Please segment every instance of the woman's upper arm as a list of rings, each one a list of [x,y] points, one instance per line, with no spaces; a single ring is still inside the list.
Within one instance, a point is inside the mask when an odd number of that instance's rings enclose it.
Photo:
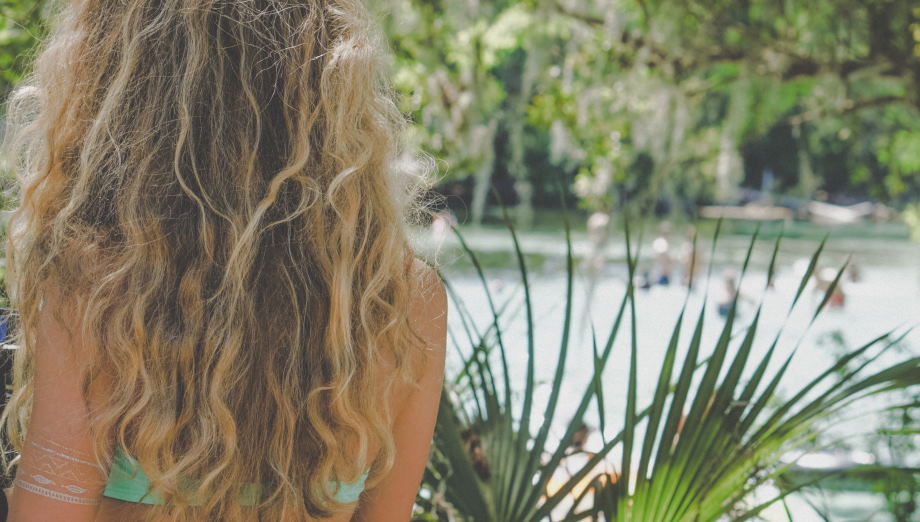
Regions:
[[[412,507],[427,463],[441,395],[446,346],[447,322],[447,298],[443,285],[435,272],[426,266],[423,271],[421,289],[410,307],[410,323],[426,343],[427,349],[424,366],[418,386],[413,388],[401,406],[394,427],[396,450],[396,460],[393,468],[376,487],[370,490],[360,505],[355,520],[371,522],[405,522],[410,519]]]
[[[54,302],[46,299],[41,314],[34,359],[34,393],[29,425],[15,479],[9,521],[16,522],[62,520],[77,522],[94,520],[106,481],[106,475],[97,463],[89,430],[88,415],[82,392],[85,357],[79,343],[58,320]]]

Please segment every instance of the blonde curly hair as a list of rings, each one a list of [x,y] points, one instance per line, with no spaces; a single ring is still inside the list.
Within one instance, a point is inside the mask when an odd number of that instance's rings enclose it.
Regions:
[[[371,484],[391,467],[395,458],[388,398],[396,383],[411,379],[414,353],[422,345],[408,324],[412,257],[405,224],[414,213],[427,170],[409,161],[400,139],[405,124],[386,81],[382,42],[360,0],[120,0],[75,0],[55,14],[52,32],[38,57],[33,77],[12,95],[7,110],[9,154],[20,182],[19,204],[9,226],[10,293],[21,316],[14,395],[5,412],[7,432],[14,446],[21,449],[29,416],[39,309],[51,290],[60,295],[87,353],[84,401],[96,376],[104,375],[114,391],[90,409],[93,437],[99,456],[119,448],[136,459],[167,504],[154,508],[152,518],[230,520],[245,518],[237,497],[241,483],[261,482],[266,495],[255,509],[260,520],[293,520],[325,516],[336,509],[334,483],[355,481],[373,461]],[[194,509],[179,486],[181,477],[199,477],[207,498]]]

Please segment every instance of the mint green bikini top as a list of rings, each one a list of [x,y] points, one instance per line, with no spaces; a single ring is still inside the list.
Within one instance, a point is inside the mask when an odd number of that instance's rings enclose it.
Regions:
[[[104,493],[105,497],[129,502],[145,504],[164,504],[163,499],[154,492],[150,491],[150,483],[148,478],[134,459],[126,455],[119,449],[114,453],[112,466]],[[354,484],[340,483],[335,496],[336,501],[343,504],[356,503],[364,490],[368,472],[365,472]],[[260,484],[252,483],[245,483],[240,489],[240,505],[247,506],[252,506],[257,504],[262,496],[262,489]],[[189,481],[189,488],[195,490],[194,481]],[[201,505],[196,500],[192,505]]]

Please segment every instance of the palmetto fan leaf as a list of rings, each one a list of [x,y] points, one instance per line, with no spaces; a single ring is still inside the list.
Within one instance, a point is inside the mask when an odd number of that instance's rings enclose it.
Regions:
[[[458,295],[449,288],[462,331],[451,337],[466,348],[462,372],[448,384],[442,400],[432,462],[426,475],[425,485],[443,519],[495,522],[602,520],[663,522],[676,521],[713,521],[729,513],[734,518],[752,517],[790,491],[742,509],[752,492],[785,471],[780,457],[814,437],[822,419],[863,397],[920,384],[919,358],[909,358],[877,370],[878,357],[902,338],[889,331],[851,352],[799,389],[792,398],[779,402],[776,392],[799,347],[780,351],[781,331],[774,335],[763,358],[751,359],[752,348],[760,338],[761,301],[749,322],[739,326],[736,295],[714,346],[703,346],[706,299],[699,310],[689,310],[686,298],[667,344],[651,402],[639,408],[637,362],[642,342],[638,337],[633,283],[637,261],[628,225],[626,230],[628,281],[625,293],[613,309],[613,324],[601,345],[591,331],[592,364],[580,366],[593,374],[575,403],[567,405],[564,421],[557,413],[572,332],[574,256],[566,222],[566,283],[558,357],[552,369],[551,390],[533,433],[536,328],[527,266],[516,233],[508,223],[523,289],[525,339],[522,347],[502,333],[506,305],[497,305],[477,256],[458,233],[460,244],[472,261],[487,298],[492,321],[481,332]],[[628,364],[625,413],[621,430],[571,470],[570,449],[592,405],[598,408],[601,424],[612,424],[604,414],[604,388],[623,383],[605,383],[604,372],[624,326],[630,333],[629,353],[620,354],[619,364]],[[527,364],[524,382],[515,387],[508,373],[509,352],[525,349]],[[812,257],[787,312],[787,319],[799,304],[824,248],[823,241]],[[830,299],[842,274],[842,267],[812,316],[812,324]],[[782,237],[775,241],[767,273],[768,282],[773,277]],[[745,276],[757,241],[757,234],[751,241],[740,273]],[[613,471],[598,472],[602,464],[610,466],[613,449],[621,456]],[[688,340],[681,339],[687,317],[695,317]],[[847,372],[848,364],[862,357],[866,361]],[[792,352],[783,360],[774,360],[781,351]],[[522,400],[515,400],[514,392],[523,390]],[[551,429],[562,437],[550,438]]]

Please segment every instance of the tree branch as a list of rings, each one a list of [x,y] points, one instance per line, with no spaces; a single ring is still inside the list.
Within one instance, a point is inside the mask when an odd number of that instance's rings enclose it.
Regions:
[[[889,55],[875,55],[839,61],[825,60],[810,56],[803,56],[779,41],[772,41],[768,44],[751,46],[744,48],[734,48],[721,45],[704,49],[670,48],[665,44],[653,41],[640,32],[624,30],[620,38],[621,50],[620,62],[626,67],[633,65],[642,50],[649,52],[643,65],[656,69],[661,69],[672,76],[677,84],[685,71],[693,71],[720,63],[738,63],[747,62],[756,66],[767,62],[766,57],[769,51],[780,58],[781,67],[773,72],[785,81],[800,77],[809,77],[824,74],[835,74],[845,81],[852,75],[865,71],[877,69],[874,73],[880,76],[902,78],[911,83],[909,72],[920,80],[920,60],[912,60],[913,67],[901,65]],[[607,25],[602,17],[574,9],[560,0],[552,0],[552,6],[558,13],[593,27],[603,28]],[[891,97],[878,98],[867,105],[860,101],[851,108],[841,108],[844,113],[857,111],[867,107],[896,103],[902,103],[920,112],[920,90],[915,96],[902,97],[895,100]],[[648,23],[648,7],[645,0],[638,0]]]
[[[579,12],[565,5],[559,0],[555,0],[553,3],[553,7],[561,14],[580,21],[589,25],[600,26],[604,26],[605,22],[603,18],[586,13]]]
[[[895,104],[904,104],[910,106],[914,111],[918,111],[907,98],[900,96],[883,96],[879,97],[862,100],[848,100],[838,107],[835,112],[838,116],[853,113],[867,108],[880,107]],[[820,110],[811,110],[790,117],[786,120],[790,125],[795,126],[820,119],[828,115],[828,111]]]

